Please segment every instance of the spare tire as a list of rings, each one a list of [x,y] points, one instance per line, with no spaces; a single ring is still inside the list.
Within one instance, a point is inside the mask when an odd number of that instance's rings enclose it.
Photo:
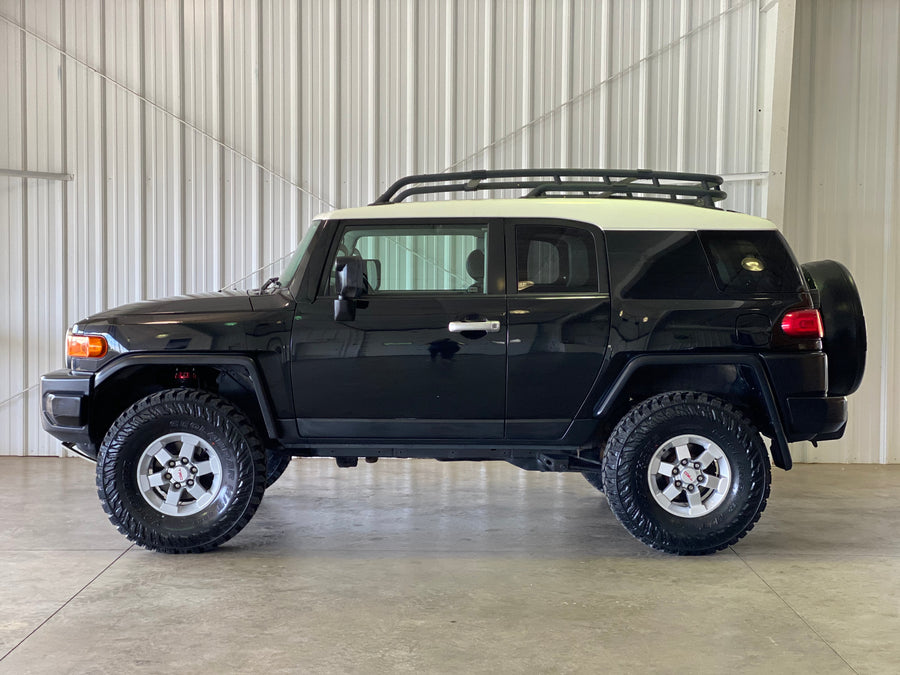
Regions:
[[[864,373],[867,346],[866,329],[861,300],[855,283],[850,273],[843,264],[831,260],[805,263],[802,268],[811,288],[818,291],[820,311],[824,327],[823,347],[828,357],[828,395],[833,396],[845,396],[857,391]]]

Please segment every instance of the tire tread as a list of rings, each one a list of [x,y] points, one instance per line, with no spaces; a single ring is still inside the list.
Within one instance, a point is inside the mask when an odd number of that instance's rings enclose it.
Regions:
[[[610,508],[617,519],[635,538],[655,549],[680,555],[706,555],[729,547],[745,536],[758,521],[766,505],[770,492],[770,469],[768,455],[755,427],[738,409],[721,399],[702,393],[682,391],[659,394],[644,401],[632,409],[617,425],[611,434],[603,464],[603,477]],[[750,494],[759,498],[746,501],[734,520],[740,525],[733,534],[723,541],[711,543],[705,536],[680,533],[677,538],[656,523],[642,510],[631,475],[634,465],[633,459],[640,449],[629,446],[628,439],[641,423],[651,415],[669,415],[672,419],[686,410],[708,417],[712,421],[721,423],[754,451],[748,452],[750,464]]]
[[[179,388],[160,391],[138,401],[122,413],[107,432],[102,443],[97,465],[96,483],[102,508],[119,532],[135,543],[145,548],[166,553],[200,553],[214,549],[237,534],[250,520],[261,502],[265,487],[265,453],[254,427],[245,415],[227,401],[210,393],[199,390]],[[196,417],[219,427],[234,448],[245,442],[250,450],[245,457],[238,457],[240,482],[253,482],[253,490],[242,513],[232,522],[221,523],[210,532],[202,535],[174,535],[162,534],[145,526],[128,511],[116,487],[116,457],[131,434],[143,424],[159,418],[158,408],[167,409],[171,414]]]

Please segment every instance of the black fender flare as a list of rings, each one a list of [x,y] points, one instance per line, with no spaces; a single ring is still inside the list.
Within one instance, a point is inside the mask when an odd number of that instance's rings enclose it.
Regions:
[[[773,429],[773,436],[770,449],[775,466],[789,471],[792,466],[792,459],[781,417],[772,386],[761,358],[752,354],[645,354],[633,358],[627,362],[614,382],[594,407],[593,416],[599,418],[608,414],[614,403],[622,393],[635,373],[642,368],[650,366],[717,365],[746,366],[756,379],[755,383],[761,395],[765,409]]]
[[[102,366],[94,375],[92,388],[96,388],[119,371],[136,366],[159,365],[186,366],[237,366],[246,370],[259,405],[268,436],[273,439],[278,437],[275,421],[263,378],[255,361],[249,356],[241,354],[193,353],[185,353],[176,354],[142,353],[124,355]]]

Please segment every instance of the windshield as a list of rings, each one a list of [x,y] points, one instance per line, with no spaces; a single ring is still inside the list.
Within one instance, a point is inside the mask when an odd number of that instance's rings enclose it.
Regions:
[[[301,267],[305,268],[308,258],[307,254],[311,243],[321,226],[322,222],[317,220],[312,222],[306,233],[295,251],[288,261],[284,269],[278,278],[280,285],[284,286],[288,284]]]

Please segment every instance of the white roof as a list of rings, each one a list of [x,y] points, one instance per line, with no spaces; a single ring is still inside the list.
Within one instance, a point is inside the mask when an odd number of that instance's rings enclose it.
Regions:
[[[337,210],[319,215],[316,219],[388,219],[393,220],[448,217],[467,218],[555,218],[590,223],[606,230],[658,229],[663,230],[765,230],[778,229],[772,222],[762,218],[733,212],[662,201],[619,199],[534,198],[530,199],[467,199],[387,204]]]

